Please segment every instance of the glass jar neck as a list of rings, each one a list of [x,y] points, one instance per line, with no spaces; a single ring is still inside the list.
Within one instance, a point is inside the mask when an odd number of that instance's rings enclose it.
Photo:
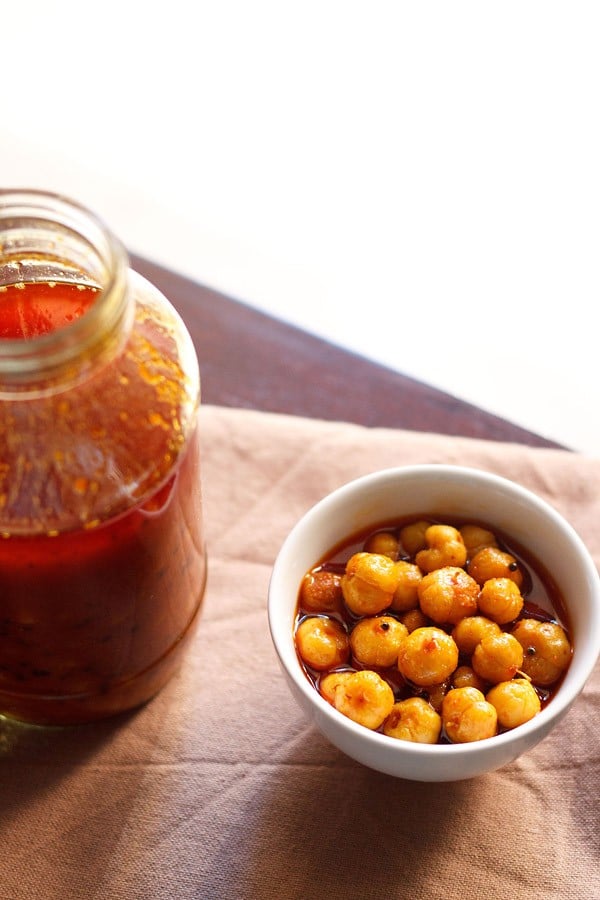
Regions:
[[[133,307],[128,288],[128,258],[123,246],[104,224],[91,212],[74,202],[55,194],[26,190],[0,190],[0,320],[2,315],[2,295],[12,288],[25,288],[36,283],[72,285],[95,290],[94,301],[82,315],[70,323],[33,337],[0,338],[0,399],[23,399],[55,393],[84,379],[101,363],[111,358],[122,345],[131,325]]]

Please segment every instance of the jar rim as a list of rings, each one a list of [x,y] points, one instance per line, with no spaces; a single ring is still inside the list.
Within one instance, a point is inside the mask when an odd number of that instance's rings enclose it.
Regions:
[[[23,397],[30,389],[37,395],[40,390],[40,378],[50,386],[57,379],[61,381],[60,372],[80,359],[90,362],[124,325],[129,305],[127,278],[129,263],[128,255],[122,243],[98,215],[84,205],[61,194],[37,189],[10,188],[0,190],[0,268],[14,266],[13,280],[4,284],[26,283],[32,280],[18,277],[28,237],[34,244],[36,231],[46,236],[40,239],[44,245],[57,244],[57,250],[39,254],[40,266],[45,260],[70,265],[69,254],[81,257],[71,266],[71,271],[79,274],[100,288],[94,302],[75,320],[49,333],[21,339],[0,338],[0,393]],[[83,256],[90,265],[88,271],[81,261]],[[46,281],[64,279],[47,277]]]

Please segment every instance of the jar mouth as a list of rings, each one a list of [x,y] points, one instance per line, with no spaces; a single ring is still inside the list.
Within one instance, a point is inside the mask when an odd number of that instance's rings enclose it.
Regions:
[[[124,247],[100,218],[82,205],[61,195],[37,190],[0,189],[0,286],[19,286],[37,282],[78,284],[98,289],[94,301],[78,318],[47,333],[24,338],[0,338],[0,398],[43,394],[60,390],[64,383],[72,384],[75,377],[79,379],[122,338],[130,308],[127,285],[128,257]]]

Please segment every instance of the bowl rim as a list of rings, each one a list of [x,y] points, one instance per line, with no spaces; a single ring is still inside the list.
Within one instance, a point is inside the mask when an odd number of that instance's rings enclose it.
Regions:
[[[274,562],[268,588],[267,611],[270,634],[281,667],[307,701],[337,730],[347,732],[366,744],[394,754],[412,756],[416,753],[424,758],[433,758],[477,755],[521,740],[525,741],[540,732],[544,733],[564,716],[584,687],[600,655],[600,576],[585,544],[574,528],[553,506],[530,489],[515,481],[484,469],[447,463],[428,463],[383,468],[355,477],[326,494],[304,512],[285,537]],[[424,744],[398,740],[360,725],[333,708],[315,689],[302,669],[293,644],[293,632],[283,626],[278,607],[284,568],[298,538],[317,519],[327,515],[329,510],[353,495],[376,484],[391,480],[429,476],[433,474],[463,480],[475,478],[525,501],[563,533],[579,555],[590,590],[597,600],[592,606],[592,616],[588,636],[587,663],[579,663],[576,679],[572,679],[565,691],[559,690],[549,703],[534,718],[519,726],[481,741],[451,744]],[[293,665],[290,665],[289,647],[294,650]]]

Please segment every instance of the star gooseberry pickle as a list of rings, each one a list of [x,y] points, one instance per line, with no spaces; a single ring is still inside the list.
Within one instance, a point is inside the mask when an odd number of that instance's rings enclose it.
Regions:
[[[449,521],[430,514],[383,524],[342,541],[306,573],[299,588],[295,632],[297,656],[309,681],[338,712],[393,739],[427,743],[457,743],[484,740],[519,725],[538,714],[557,692],[572,655],[567,615],[562,597],[551,576],[527,550],[486,522]],[[302,630],[308,617],[327,617],[345,651],[328,665],[316,665],[303,644]],[[371,685],[379,689],[371,710]],[[335,586],[335,603],[331,602],[330,589]]]
[[[205,586],[206,566],[201,509],[198,432],[199,378],[197,360],[189,334],[172,306],[152,285],[131,270],[120,243],[93,214],[67,200],[39,192],[0,192],[0,601],[0,713],[37,724],[72,724],[106,717],[140,705],[152,697],[177,670],[197,623]]]

